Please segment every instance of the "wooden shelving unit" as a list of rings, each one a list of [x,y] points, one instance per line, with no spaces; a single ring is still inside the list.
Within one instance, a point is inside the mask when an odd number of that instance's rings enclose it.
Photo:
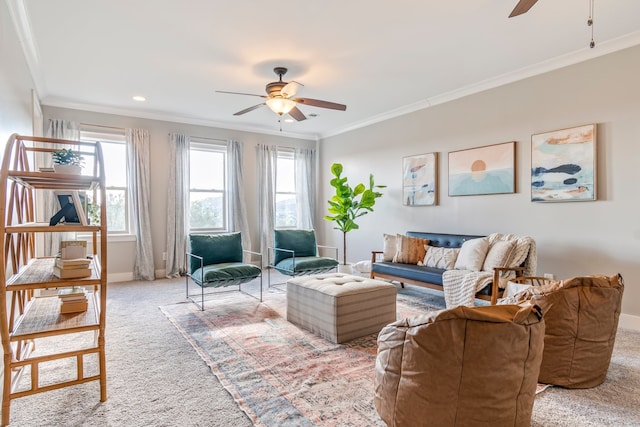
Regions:
[[[5,265],[0,270],[0,330],[4,355],[4,369],[1,426],[7,426],[10,421],[10,407],[12,399],[92,381],[99,381],[100,401],[106,401],[105,330],[107,278],[107,246],[104,163],[100,144],[38,137],[22,136],[13,134],[6,144],[0,177],[0,220],[2,241],[0,252]],[[36,255],[36,235],[43,233],[64,233],[68,232],[85,233],[92,235],[91,256],[91,276],[80,279],[59,279],[53,275],[54,258]],[[93,200],[100,203],[100,225],[54,225],[35,222],[37,192],[46,190],[63,190],[93,192]],[[33,169],[37,156],[46,156],[60,147],[73,148],[89,159],[91,175],[72,175],[38,171]],[[39,339],[93,331],[95,339],[92,346],[69,350],[43,356],[33,356],[33,351]],[[58,296],[38,296],[39,291],[61,288],[80,285],[88,290],[88,311],[79,313],[61,314]],[[76,359],[76,378],[57,383],[46,382],[46,386],[41,386],[39,364],[66,358]],[[98,354],[98,374],[86,376],[83,369],[85,356]],[[30,374],[30,386],[25,389],[21,375],[27,367]],[[20,381],[21,389],[16,388]]]

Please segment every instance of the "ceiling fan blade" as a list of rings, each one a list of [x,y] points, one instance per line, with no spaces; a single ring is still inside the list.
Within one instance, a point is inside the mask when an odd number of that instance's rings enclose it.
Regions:
[[[254,110],[267,104],[265,103],[261,103],[245,109],[240,111],[236,113],[233,114],[236,116],[242,115],[244,114]]]
[[[308,98],[297,98],[293,101],[306,105],[318,107],[338,110],[345,111],[346,109],[346,105],[331,102],[320,100]]]
[[[243,93],[236,92],[220,91],[215,91],[218,93],[232,94],[241,95],[254,96],[264,98],[268,98],[268,96],[255,94]]]
[[[288,114],[297,121],[299,121],[306,120],[306,116],[296,107],[294,107],[294,108],[290,110]]]
[[[515,7],[509,16],[509,18],[517,16],[525,13],[539,0],[519,0],[518,4]]]
[[[303,85],[293,81],[285,85],[281,90],[281,95],[285,98],[291,98],[295,96],[297,92],[299,87]]]

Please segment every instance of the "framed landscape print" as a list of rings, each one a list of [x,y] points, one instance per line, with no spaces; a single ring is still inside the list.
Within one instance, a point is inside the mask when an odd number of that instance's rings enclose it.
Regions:
[[[515,193],[515,142],[503,143],[452,152],[448,153],[449,182],[448,186],[449,196],[458,196]]]
[[[403,175],[402,192],[403,204],[409,206],[432,206],[437,204],[437,153],[428,153],[403,158]]]
[[[531,201],[536,202],[587,201],[596,200],[596,123],[576,127],[532,135],[531,146]]]

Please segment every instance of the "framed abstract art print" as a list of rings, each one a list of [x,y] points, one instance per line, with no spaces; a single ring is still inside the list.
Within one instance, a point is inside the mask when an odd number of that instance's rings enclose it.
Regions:
[[[451,152],[449,152],[448,166],[449,170],[449,196],[481,195],[515,193],[515,142],[503,143]]]
[[[596,123],[531,135],[531,201],[536,202],[591,201],[596,200]]]
[[[403,174],[402,193],[403,205],[412,206],[432,206],[437,204],[437,153],[429,153],[425,154],[403,157]]]

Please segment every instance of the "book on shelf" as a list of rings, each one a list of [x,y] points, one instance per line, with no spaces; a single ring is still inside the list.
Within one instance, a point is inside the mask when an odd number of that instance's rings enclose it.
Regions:
[[[57,267],[53,267],[53,275],[58,278],[62,279],[81,278],[87,277],[91,276],[91,268],[79,268],[65,269],[61,269]]]
[[[90,268],[91,260],[87,258],[79,258],[69,259],[55,258],[55,264],[56,268],[65,269]]]
[[[63,314],[82,312],[86,311],[88,308],[88,301],[85,299],[81,300],[65,302],[62,302],[60,306],[60,313]]]
[[[87,242],[83,240],[70,240],[66,241],[62,241],[60,244],[61,251],[60,252],[60,258],[64,260],[83,258],[86,258],[86,252]]]
[[[60,288],[57,290],[57,294],[59,297],[63,297],[76,296],[80,295],[82,296],[86,294],[86,290],[85,287],[81,286],[74,286],[72,287]]]

